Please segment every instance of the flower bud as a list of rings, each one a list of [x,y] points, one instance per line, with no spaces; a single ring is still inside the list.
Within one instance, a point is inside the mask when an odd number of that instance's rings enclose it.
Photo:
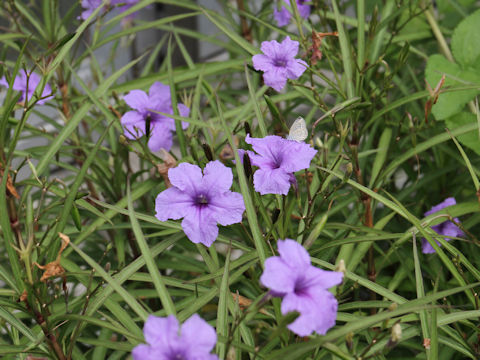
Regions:
[[[353,349],[353,340],[354,334],[353,332],[349,332],[346,336],[345,341],[346,339],[346,344],[348,349],[351,350]]]
[[[340,260],[337,266],[336,267],[335,271],[344,273],[345,274],[347,269],[346,268],[345,262],[344,259],[340,259]]]
[[[214,160],[213,154],[211,148],[208,144],[204,143],[203,145],[202,143],[202,148],[203,148],[205,155],[209,162]]]
[[[389,311],[393,311],[397,309],[398,308],[398,304],[396,303],[392,303],[388,308]]]
[[[126,145],[124,146],[128,145],[128,141],[126,137],[122,134],[119,137],[119,143],[122,145]]]
[[[392,342],[396,343],[401,340],[402,335],[402,331],[400,323],[395,323],[397,324],[394,324],[391,330],[391,338]]]

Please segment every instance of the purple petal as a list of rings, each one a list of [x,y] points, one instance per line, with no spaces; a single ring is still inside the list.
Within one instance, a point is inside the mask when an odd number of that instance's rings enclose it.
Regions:
[[[149,97],[157,97],[161,98],[166,99],[170,102],[171,95],[169,86],[164,84],[160,82],[154,82],[151,86],[149,90]]]
[[[38,105],[42,105],[46,102],[54,98],[54,96],[53,95],[49,96],[48,95],[52,93],[52,90],[49,84],[47,83],[44,88],[43,92],[42,92],[41,96],[43,99],[38,100],[37,103]]]
[[[316,305],[310,297],[306,296],[298,296],[293,292],[288,294],[283,298],[281,306],[281,312],[285,315],[289,313],[295,311],[300,313],[300,316],[292,323],[288,325],[288,329],[300,336],[307,336],[311,334],[314,330],[316,325],[314,320],[315,316],[315,309]]]
[[[424,238],[422,238],[422,252],[425,254],[429,254],[437,252],[435,250],[429,242]],[[437,244],[439,244],[440,246],[440,244],[437,240]]]
[[[26,76],[25,72],[21,71],[17,74],[17,75],[15,79],[14,78],[13,87],[12,85],[13,90],[20,91],[24,93],[26,92]]]
[[[147,345],[143,344],[140,344],[135,347],[132,351],[132,356],[134,360],[152,360],[154,359],[154,355],[151,347]]]
[[[287,82],[287,72],[286,68],[276,67],[274,67],[268,71],[264,73],[263,77],[264,81],[265,84],[271,87],[275,90],[279,92],[284,88]]]
[[[272,62],[271,58],[263,54],[257,54],[252,57],[252,61],[253,65],[256,70],[267,71],[269,71],[274,66]]]
[[[279,240],[277,243],[279,253],[283,261],[291,267],[297,270],[302,273],[311,267],[310,262],[310,257],[306,249],[302,245],[295,241],[290,239],[283,240],[285,241]]]
[[[290,12],[283,6],[278,11],[275,3],[274,13],[274,17],[276,21],[278,26],[281,27],[286,25],[290,22],[291,16]]]
[[[304,169],[308,169],[313,158],[317,152],[317,150],[313,149],[309,144],[292,140],[281,139],[286,143],[283,146],[282,153],[281,168],[286,172],[293,173]],[[276,150],[278,149],[272,149],[272,153]]]
[[[27,88],[26,77],[25,73],[22,78],[25,83],[22,87],[27,91],[29,101],[32,98],[35,92],[39,87],[42,77],[35,73],[30,73],[28,83],[28,90]],[[42,93],[39,95],[37,91],[37,98],[44,98],[37,101],[37,105],[42,105],[46,102],[53,98],[53,95],[47,97],[47,95],[51,94],[52,90],[48,82],[43,89]]]
[[[443,225],[441,233],[442,235],[450,237],[457,237],[464,236],[464,235],[463,231],[452,222],[448,220],[449,221],[444,222]],[[454,218],[455,222],[459,223],[459,219],[458,218]],[[445,240],[451,240],[446,238]]]
[[[181,340],[189,349],[192,354],[190,354],[198,357],[209,354],[215,346],[217,340],[216,333],[213,327],[211,326],[197,314],[193,314],[189,319],[185,321],[181,328]]]
[[[144,328],[144,333],[145,339],[148,344],[153,345],[158,348],[165,348],[169,346],[171,341],[177,337],[178,331],[179,326],[178,321],[174,315],[170,315],[167,317],[157,317],[150,314],[145,323]]]
[[[281,169],[276,169],[272,170],[268,169],[258,169],[254,174],[254,186],[256,191],[262,195],[269,194],[280,194],[287,195],[290,187],[290,174]]]
[[[123,115],[121,119],[121,123],[124,128],[124,135],[129,139],[135,139],[143,136],[145,129],[145,121],[142,115],[137,111],[129,111]]]
[[[213,197],[210,201],[208,206],[212,213],[212,217],[214,218],[216,222],[224,226],[225,226],[241,222],[245,208],[243,196],[239,193],[229,191],[222,194],[218,194]]]
[[[217,160],[215,161],[210,161],[205,167],[204,172],[203,170],[204,176],[202,182],[202,188],[207,191],[211,194],[218,193],[222,193],[228,191],[232,185],[233,179],[233,175],[232,170],[221,163],[221,162]]]
[[[3,76],[0,80],[0,85],[4,86],[8,88],[9,85],[7,81],[6,80],[5,76]]]
[[[258,167],[263,168],[271,169],[275,168],[275,166],[274,162],[270,157],[266,157],[262,156],[256,154],[251,151],[247,151],[248,154],[250,159],[251,164]],[[243,156],[242,159],[243,161]]]
[[[168,176],[171,183],[179,189],[193,196],[197,195],[196,194],[196,190],[199,185],[202,181],[202,172],[200,168],[196,165],[191,164],[187,163],[181,163],[175,168],[169,169]]]
[[[281,306],[282,315],[294,311],[300,312],[300,316],[292,323],[287,327],[293,332],[300,336],[309,336],[314,330],[323,336],[335,323],[337,313],[338,303],[334,296],[326,290],[319,290],[318,292],[300,296],[293,293],[287,294],[283,299]]]
[[[338,303],[335,297],[329,292],[325,290],[319,290],[315,293],[310,294],[314,300],[315,306],[313,313],[315,317],[311,320],[314,322],[314,329],[317,333],[321,335],[325,335],[328,330],[335,325],[336,317],[337,317]]]
[[[195,210],[188,213],[182,222],[182,227],[189,240],[195,243],[203,243],[207,248],[211,246],[218,236],[218,228],[214,219],[213,220],[206,208],[201,209],[197,208]]]
[[[308,66],[306,62],[302,60],[298,59],[294,59],[294,60],[288,62],[287,67],[287,75],[288,79],[296,80],[297,79],[304,73]]]
[[[168,151],[171,149],[173,143],[173,139],[171,131],[166,124],[161,124],[157,123],[152,127],[150,138],[148,142],[148,146],[151,151],[154,152],[158,151],[163,148]]]
[[[15,85],[15,81],[14,84],[14,90],[16,86],[17,86],[19,90],[26,92],[29,96],[28,95],[29,100],[33,94],[38,86],[41,80],[41,78],[38,74],[34,73],[30,73],[28,77],[28,85],[27,82],[27,78],[24,72],[23,75],[20,79],[21,84]]]
[[[195,206],[194,201],[191,196],[174,187],[170,187],[172,188],[167,189],[162,192],[157,196],[155,204],[156,216],[160,221],[166,221],[170,219],[176,220],[181,218],[192,211],[195,211],[191,208]]]
[[[292,40],[288,35],[280,44],[282,55],[283,53],[285,57],[289,58],[293,58],[298,54],[299,46],[299,42],[297,41]]]
[[[275,256],[266,259],[265,263],[265,267],[260,279],[261,284],[277,293],[285,294],[293,292],[295,288],[296,275],[296,271],[286,264],[279,256]]]
[[[263,53],[268,57],[272,58],[276,58],[278,54],[280,51],[280,45],[276,40],[272,40],[270,41],[263,41],[260,48]]]
[[[449,206],[455,205],[456,203],[456,202],[455,198],[451,197],[449,197],[439,204],[435,206],[432,207],[431,210],[427,211],[424,215],[425,216],[427,216],[435,213],[440,211]]]
[[[189,117],[190,111],[190,109],[185,105],[181,103],[177,104],[179,115],[183,117]],[[190,123],[182,121],[182,129],[187,129]]]
[[[310,287],[319,287],[323,289],[327,289],[340,284],[343,278],[343,272],[326,271],[313,266],[311,266],[303,272],[304,278],[304,282]]]
[[[310,16],[311,10],[311,9],[310,5],[302,4],[299,3],[301,2],[297,0],[297,6],[299,13],[302,18],[306,19]]]
[[[84,21],[85,20],[91,15],[94,10],[102,5],[102,0],[82,0],[81,5],[81,6],[86,10],[82,12],[81,17]]]
[[[129,94],[125,95],[124,98],[125,102],[132,108],[141,112],[147,111],[145,110],[149,107],[149,98],[145,92],[141,90],[132,90]]]
[[[272,150],[276,148],[281,148],[285,144],[285,140],[278,136],[274,135],[267,136],[263,138],[252,138],[248,133],[244,141],[249,144],[250,144],[255,151],[256,152],[263,157],[269,158],[275,161],[275,157]]]

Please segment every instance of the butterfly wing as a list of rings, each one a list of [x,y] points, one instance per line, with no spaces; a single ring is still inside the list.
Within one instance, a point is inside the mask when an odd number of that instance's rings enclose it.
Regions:
[[[294,140],[300,142],[305,140],[308,136],[308,132],[305,121],[302,117],[298,117],[294,122],[291,127],[289,133],[287,137],[288,140]]]

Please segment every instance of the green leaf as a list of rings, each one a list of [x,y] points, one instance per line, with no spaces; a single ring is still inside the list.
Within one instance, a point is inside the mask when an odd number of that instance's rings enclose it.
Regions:
[[[444,56],[437,54],[428,58],[425,72],[426,80],[430,85],[434,89],[439,82],[443,74],[445,74],[445,82],[442,89],[457,85],[478,85],[480,88],[480,73],[471,69],[461,69],[457,64],[449,62]],[[437,103],[433,105],[432,112],[436,119],[443,120],[462,111],[465,105],[480,93],[480,90],[472,89],[474,90],[458,90],[446,93],[440,93]]]
[[[230,292],[229,286],[230,260],[231,248],[229,247],[227,252],[223,275],[220,287],[218,307],[217,314],[217,319],[216,328],[218,336],[228,336],[228,312],[227,307],[228,301],[228,297],[231,297]],[[221,359],[225,357],[226,348],[225,343],[217,342],[217,353]]]
[[[480,9],[463,20],[455,29],[452,37],[451,46],[453,54],[457,62],[464,67],[474,67],[478,69],[480,68],[480,34],[479,30],[480,16]]]
[[[474,114],[465,112],[460,113],[446,119],[445,122],[447,127],[451,130],[453,130],[464,125],[477,123],[477,119]],[[462,144],[471,149],[480,155],[480,140],[478,131],[472,129],[472,131],[458,136],[458,139]]]
[[[148,314],[146,311],[129,292],[125,289],[113,278],[96,262],[92,258],[71,242],[70,245],[94,270],[115,290],[130,307],[144,322],[148,318]]]
[[[139,223],[135,216],[129,183],[127,187],[128,207],[128,212],[131,224],[137,243],[144,258],[149,272],[152,278],[153,283],[164,308],[165,308],[168,314],[176,314],[175,306],[169,294],[162,277],[152,255],[151,251],[145,239]]]

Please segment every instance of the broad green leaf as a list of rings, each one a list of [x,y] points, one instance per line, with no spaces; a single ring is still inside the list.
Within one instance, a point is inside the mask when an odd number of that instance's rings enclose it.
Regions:
[[[466,112],[462,112],[445,119],[446,126],[451,130],[453,130],[461,126],[469,124],[477,124],[477,118],[474,114]],[[480,155],[480,139],[479,134],[477,130],[473,130],[469,132],[458,136],[458,140],[464,145],[473,150]]]
[[[480,69],[480,10],[478,10],[466,18],[455,28],[451,42],[451,46],[453,54],[457,62],[464,68],[472,67]]]
[[[425,72],[426,80],[434,90],[443,75],[445,75],[445,82],[442,89],[457,85],[477,85],[480,89],[480,73],[471,69],[461,69],[457,64],[449,62],[443,55],[435,54],[428,58]],[[437,103],[433,105],[432,112],[437,120],[443,120],[462,111],[465,105],[480,93],[480,90],[458,90],[450,92],[441,93],[438,98]]]

